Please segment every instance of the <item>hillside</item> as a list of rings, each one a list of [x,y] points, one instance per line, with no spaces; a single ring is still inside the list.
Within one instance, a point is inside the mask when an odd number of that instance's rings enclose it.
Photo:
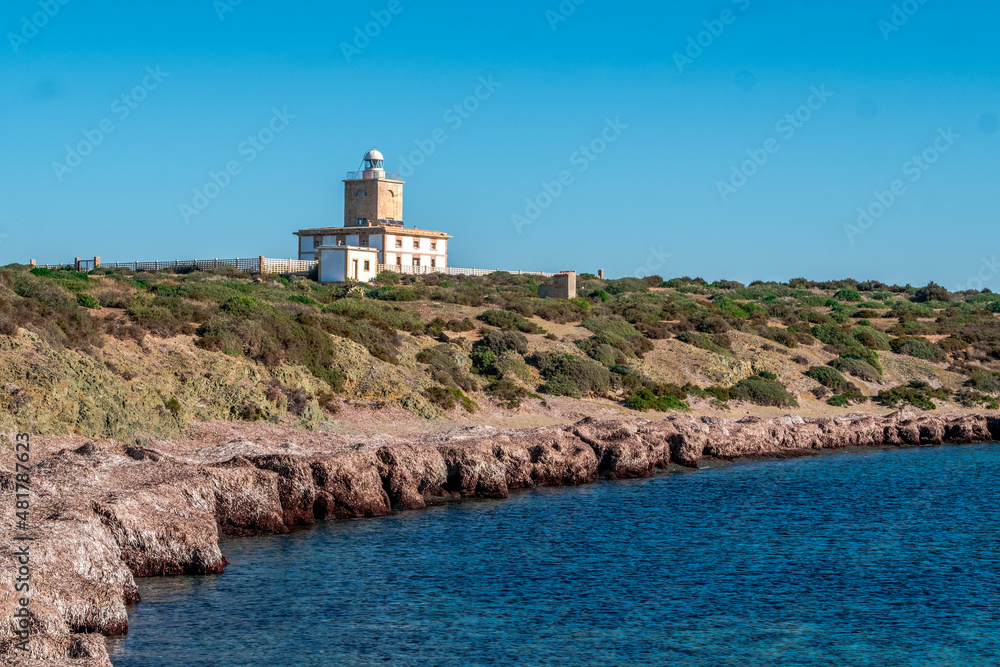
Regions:
[[[87,274],[11,265],[0,272],[0,431],[125,438],[174,437],[212,423],[272,424],[295,429],[332,430],[367,421],[386,429],[433,429],[462,423],[515,427],[554,424],[584,416],[655,416],[678,410],[721,416],[799,414],[825,416],[861,411],[884,414],[902,405],[945,410],[996,409],[1000,386],[1000,296],[989,292],[952,294],[933,284],[920,289],[872,282],[706,283],[698,278],[601,280],[583,273],[576,300],[559,301],[536,298],[539,278],[500,273],[478,278],[382,275],[374,284],[323,286],[302,277],[253,277],[230,270],[182,275],[104,269]]]

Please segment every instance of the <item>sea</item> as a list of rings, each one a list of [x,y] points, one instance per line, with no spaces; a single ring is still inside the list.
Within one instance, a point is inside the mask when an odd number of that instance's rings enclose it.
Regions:
[[[647,479],[530,490],[503,500],[471,500],[374,519],[331,521],[288,535],[225,540],[221,548],[231,562],[224,574],[139,580],[142,601],[130,607],[130,634],[107,642],[115,667],[191,666],[558,665],[986,666],[1000,663],[1000,445],[969,445],[861,450],[782,460],[705,464],[704,469],[670,472]]]

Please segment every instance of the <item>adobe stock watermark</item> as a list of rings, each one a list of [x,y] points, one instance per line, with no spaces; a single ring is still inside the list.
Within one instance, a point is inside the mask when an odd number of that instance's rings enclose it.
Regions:
[[[533,224],[577,179],[572,169],[561,170],[554,181],[542,181],[540,192],[533,197],[525,198],[525,210],[511,215],[511,220],[518,234],[522,234],[524,227]],[[609,146],[617,141],[629,126],[621,122],[620,117],[606,119],[604,127],[598,136],[572,153],[569,158],[570,164],[576,168],[576,174],[581,174],[587,171],[593,163],[608,150]]]
[[[462,127],[469,118],[481,107],[482,103],[490,99],[502,83],[494,80],[494,75],[490,73],[484,77],[479,77],[476,89],[462,101],[451,106],[442,114],[442,120],[453,133]],[[435,153],[439,146],[447,142],[450,136],[446,127],[438,127],[430,133],[428,138],[415,140],[416,149],[405,156],[400,156],[398,172],[405,177],[411,176],[417,168],[423,165],[429,157]]]
[[[179,203],[179,212],[185,223],[189,224],[192,218],[198,216],[210,206],[211,202],[218,198],[224,190],[231,185],[233,178],[241,174],[245,165],[252,163],[275,140],[276,136],[284,131],[296,116],[286,109],[274,109],[271,118],[267,124],[256,133],[248,137],[236,148],[236,152],[242,159],[230,159],[219,172],[210,171],[208,175],[209,179],[202,187],[195,187],[190,204]]]
[[[805,103],[792,112],[786,114],[775,123],[775,130],[779,135],[765,140],[760,148],[752,148],[747,150],[748,159],[738,165],[732,165],[730,177],[725,181],[717,181],[716,187],[723,202],[728,202],[730,198],[746,185],[755,174],[769,162],[770,158],[782,149],[781,140],[788,141],[812,119],[817,112],[821,110],[834,95],[823,83],[823,85],[810,87],[810,94]]]
[[[737,18],[748,10],[751,4],[751,0],[731,0],[737,11],[728,7],[722,10],[717,17],[703,21],[704,30],[687,38],[687,45],[683,52],[677,51],[673,52],[673,59],[680,73],[684,73],[686,67],[693,64],[698,59],[721,37],[729,26],[736,22]]]
[[[892,5],[892,12],[888,20],[884,19],[880,19],[877,25],[885,41],[888,41],[894,33],[898,32],[907,24],[911,17],[917,14],[923,6],[927,4],[928,0],[906,0],[900,4],[896,4]]]
[[[673,255],[665,252],[662,246],[655,248],[651,246],[647,249],[649,250],[646,261],[634,269],[633,276],[637,278],[643,278],[657,274],[666,264],[667,260]]]
[[[220,21],[224,21],[227,14],[234,12],[237,7],[242,4],[244,0],[213,0],[213,7],[215,10]]]
[[[19,32],[8,32],[7,36],[15,55],[19,54],[21,47],[26,45],[39,34],[60,11],[62,7],[68,4],[72,0],[39,0],[38,6],[41,10],[22,17]]]
[[[858,217],[855,224],[847,223],[843,228],[848,241],[852,244],[874,226],[908,191],[908,187],[904,179],[897,179],[890,184],[887,190],[874,192],[874,201],[867,205],[858,208]],[[904,163],[901,168],[903,174],[911,184],[917,183],[962,137],[949,128],[939,128],[933,144]]]
[[[562,0],[555,10],[546,10],[545,17],[553,31],[557,30],[560,24],[565,22],[576,12],[578,7],[584,4],[587,0]]]
[[[110,109],[112,116],[102,118],[93,129],[82,130],[83,139],[75,144],[66,146],[66,154],[63,162],[53,161],[51,165],[55,175],[60,183],[83,163],[84,159],[91,155],[117,128],[115,121],[123,122],[147,99],[150,93],[158,88],[171,73],[162,71],[161,66],[154,67],[146,67],[146,74],[138,85],[111,102]]]
[[[1000,262],[998,262],[997,255],[993,255],[992,258],[982,257],[980,267],[976,275],[969,278],[965,285],[958,287],[955,291],[960,292],[970,290],[981,291],[1000,274]]]
[[[339,46],[346,61],[349,65],[355,56],[360,55],[362,51],[369,47],[373,40],[380,36],[385,28],[391,24],[395,16],[399,15],[404,9],[401,0],[389,0],[385,8],[380,10],[374,10],[370,12],[373,19],[362,26],[355,26],[354,35],[352,42],[341,42]]]

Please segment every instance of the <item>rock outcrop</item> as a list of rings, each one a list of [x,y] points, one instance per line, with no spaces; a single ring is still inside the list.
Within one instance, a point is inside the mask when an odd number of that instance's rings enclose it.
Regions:
[[[514,491],[540,485],[576,485],[602,478],[642,478],[671,465],[696,466],[706,458],[777,457],[848,447],[899,446],[984,442],[1000,439],[1000,418],[981,415],[921,416],[899,413],[884,417],[857,414],[842,418],[808,420],[792,416],[771,420],[674,417],[659,422],[583,420],[573,425],[500,432],[475,431],[433,441],[332,448],[328,451],[296,451],[265,443],[232,443],[180,457],[105,440],[61,452],[32,466],[32,578],[30,658],[15,648],[16,602],[13,568],[0,568],[0,658],[19,664],[110,665],[103,643],[94,633],[113,635],[128,631],[126,605],[139,599],[134,577],[221,573],[227,563],[218,545],[218,536],[281,533],[325,519],[381,516],[393,510],[422,509],[431,498],[504,498]],[[0,557],[12,563],[16,548],[11,528],[16,524],[13,503],[4,503],[0,528]],[[0,471],[0,489],[11,498],[16,483],[13,473]]]

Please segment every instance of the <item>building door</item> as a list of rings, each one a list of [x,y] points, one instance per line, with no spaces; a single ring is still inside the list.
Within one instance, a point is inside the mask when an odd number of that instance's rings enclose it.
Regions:
[[[354,259],[356,260],[352,260],[352,277],[354,280],[358,280],[358,260]]]

